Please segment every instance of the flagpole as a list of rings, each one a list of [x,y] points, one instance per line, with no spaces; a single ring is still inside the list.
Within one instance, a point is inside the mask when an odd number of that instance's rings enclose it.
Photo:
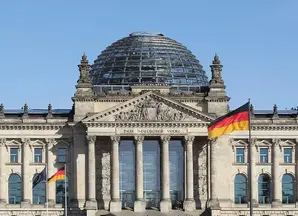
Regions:
[[[46,170],[46,216],[48,216],[48,212],[49,202],[48,204],[49,200],[48,197],[49,193],[48,188],[48,181],[47,183],[48,177],[48,166],[46,162],[46,168],[45,166]]]
[[[64,182],[65,192],[64,190],[65,194],[65,216],[67,216],[67,186],[66,188],[67,184],[66,186],[67,175],[66,166],[66,162],[64,166],[65,172]]]
[[[249,119],[248,123],[249,125],[249,137],[248,135],[249,141],[249,149],[248,166],[248,178],[249,192],[249,196],[250,200],[249,202],[250,212],[250,216],[253,216],[253,198],[252,193],[253,195],[252,186],[252,163],[251,165],[252,159],[252,149],[251,132],[251,116],[250,103],[250,99],[248,99],[249,105],[249,109],[248,113]]]

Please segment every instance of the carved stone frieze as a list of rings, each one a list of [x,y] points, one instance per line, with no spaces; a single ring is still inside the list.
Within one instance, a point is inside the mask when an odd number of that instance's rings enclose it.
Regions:
[[[129,111],[125,112],[121,112],[118,114],[114,115],[115,121],[180,121],[185,119],[186,118],[186,114],[173,108],[166,105],[165,104],[154,99],[149,97],[140,103],[133,106],[135,107]]]

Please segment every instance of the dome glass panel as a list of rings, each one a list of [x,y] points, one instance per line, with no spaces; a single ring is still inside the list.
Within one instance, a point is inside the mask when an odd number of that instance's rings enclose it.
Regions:
[[[172,39],[168,38],[161,34],[157,34],[142,32],[137,32],[131,34],[127,37],[121,39],[108,46],[97,58],[91,68],[90,74],[94,85],[131,85],[145,83],[149,83],[175,85],[185,85],[208,86],[208,79],[205,72],[199,62],[191,52],[186,47]]]

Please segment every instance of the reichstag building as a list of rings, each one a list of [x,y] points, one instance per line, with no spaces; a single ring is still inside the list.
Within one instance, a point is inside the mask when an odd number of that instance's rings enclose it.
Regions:
[[[229,95],[225,89],[223,65],[217,55],[210,57],[211,78],[207,78],[204,68],[192,53],[183,45],[163,35],[144,32],[135,32],[115,42],[102,51],[93,64],[89,65],[87,57],[84,53],[78,67],[78,79],[72,100],[74,105],[68,109],[53,109],[50,103],[46,109],[35,109],[26,104],[20,109],[5,109],[5,103],[0,105],[0,215],[48,215],[53,216],[64,215],[65,205],[65,187],[67,187],[67,215],[101,215],[105,212],[115,215],[133,215],[137,212],[147,215],[163,214],[190,215],[236,216],[249,215],[248,171],[248,131],[238,131],[209,141],[207,129],[210,122],[229,111]],[[298,140],[298,119],[297,110],[280,110],[275,105],[270,110],[256,110],[251,106],[250,111],[252,119],[252,192],[254,215],[260,216],[271,215],[298,215],[298,202],[297,184],[298,172],[296,147]],[[38,173],[47,168],[47,178],[65,165],[67,174],[66,185],[64,180],[48,183],[44,180],[32,187],[33,182]]]

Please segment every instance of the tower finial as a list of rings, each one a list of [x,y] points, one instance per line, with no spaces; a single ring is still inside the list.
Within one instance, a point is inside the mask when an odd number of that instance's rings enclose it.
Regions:
[[[4,112],[4,106],[1,102],[0,107],[0,118],[4,118],[5,117]]]
[[[48,111],[47,118],[52,118],[52,105],[50,104],[48,104]]]
[[[212,77],[209,83],[210,85],[210,87],[214,87],[225,88],[223,79],[222,78],[222,67],[221,63],[219,59],[219,57],[215,52],[215,55],[212,62],[212,65],[210,65],[212,74]]]

